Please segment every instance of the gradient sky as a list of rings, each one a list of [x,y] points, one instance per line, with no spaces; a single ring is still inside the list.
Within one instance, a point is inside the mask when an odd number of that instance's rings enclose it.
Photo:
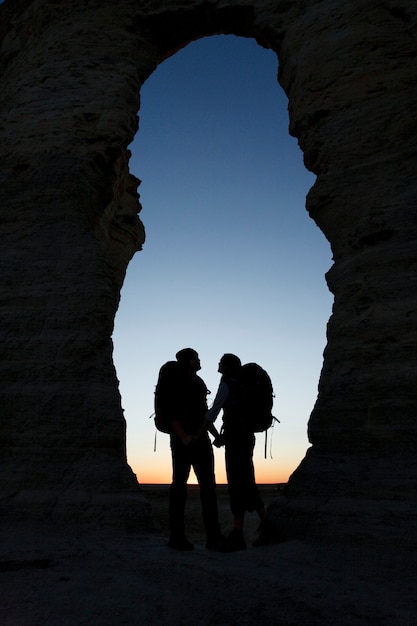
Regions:
[[[270,373],[276,394],[274,412],[281,422],[273,430],[272,458],[263,459],[264,435],[258,435],[254,459],[258,482],[285,482],[304,456],[307,446],[307,422],[317,396],[317,386],[322,364],[326,324],[331,312],[332,300],[323,276],[332,264],[329,243],[305,211],[305,197],[316,177],[305,169],[297,141],[288,134],[287,98],[276,80],[278,67],[275,54],[258,46],[255,41],[233,36],[217,36],[197,40],[161,64],[147,81],[141,92],[140,128],[132,146],[131,171],[142,180],[140,192],[147,238],[143,251],[137,253],[128,268],[114,330],[114,357],[127,425],[128,460],[140,483],[169,483],[171,479],[169,436],[159,433],[154,453],[153,398],[159,367],[183,347],[194,347],[200,355],[203,378],[214,396],[220,379],[216,367],[223,352],[236,353],[244,362],[256,361]],[[218,483],[226,483],[223,450],[216,451],[216,475]]]

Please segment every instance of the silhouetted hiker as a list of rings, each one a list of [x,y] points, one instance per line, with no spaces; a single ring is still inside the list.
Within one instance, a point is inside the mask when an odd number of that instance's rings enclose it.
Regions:
[[[241,391],[241,381],[239,377],[241,370],[241,361],[235,354],[224,354],[220,360],[218,370],[222,375],[218,390],[212,408],[207,411],[202,429],[209,428],[212,433],[216,430],[213,423],[222,408],[223,410],[223,420],[222,435],[217,434],[214,444],[218,446],[225,445],[225,457],[230,505],[234,520],[233,529],[221,546],[222,550],[227,552],[243,550],[247,547],[243,534],[245,512],[256,510],[260,518],[259,535],[252,545],[257,546],[265,545],[271,541],[272,531],[266,510],[255,481],[255,475],[253,461],[253,454],[255,442],[255,434],[245,425],[245,421],[242,417],[242,406],[240,401]]]
[[[199,484],[203,520],[206,532],[206,548],[214,550],[218,548],[218,543],[222,538],[218,517],[213,449],[207,432],[196,438],[202,426],[207,408],[207,388],[203,380],[196,373],[201,369],[198,353],[189,347],[176,353],[177,368],[174,361],[169,363],[171,372],[171,383],[167,384],[162,381],[158,381],[155,401],[163,404],[169,425],[173,475],[169,498],[169,514],[170,536],[168,545],[178,550],[192,550],[194,546],[185,536],[185,509],[187,497],[187,482],[192,466]]]

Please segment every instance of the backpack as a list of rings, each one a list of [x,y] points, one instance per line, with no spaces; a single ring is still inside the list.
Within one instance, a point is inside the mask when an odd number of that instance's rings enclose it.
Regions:
[[[160,368],[158,378],[157,384],[155,388],[154,407],[154,412],[153,416],[156,428],[161,432],[169,434],[171,432],[170,427],[170,423],[172,420],[172,415],[170,415],[170,409],[172,396],[175,391],[179,376],[179,365],[177,361],[169,361]]]
[[[278,421],[272,414],[273,400],[274,396],[272,383],[270,377],[262,367],[255,363],[249,363],[242,366],[239,375],[239,399],[240,411],[246,425],[252,433],[256,433],[265,431],[270,428],[275,420]]]
[[[241,367],[239,375],[239,399],[240,411],[244,421],[245,427],[254,433],[265,432],[264,457],[267,458],[267,432],[270,427],[273,426],[275,421],[279,423],[278,419],[272,415],[272,410],[274,395],[272,383],[268,374],[262,367],[255,363],[248,363]]]

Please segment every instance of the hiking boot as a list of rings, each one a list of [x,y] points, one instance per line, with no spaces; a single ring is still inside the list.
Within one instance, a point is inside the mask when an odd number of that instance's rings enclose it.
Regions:
[[[274,535],[274,529],[270,521],[267,518],[262,520],[257,530],[258,538],[251,544],[255,547],[259,547],[267,545],[273,541]]]
[[[171,536],[168,542],[168,546],[177,550],[184,551],[190,551],[194,549],[194,545],[190,542],[187,540],[185,536],[176,537]]]
[[[206,543],[206,549],[213,551],[222,551],[221,547],[226,540],[224,536],[221,534],[217,535],[219,536],[212,537],[208,537]]]
[[[219,551],[224,552],[231,552],[245,550],[246,548],[246,543],[242,531],[236,530],[238,529],[233,529],[230,533],[226,539],[219,543]]]

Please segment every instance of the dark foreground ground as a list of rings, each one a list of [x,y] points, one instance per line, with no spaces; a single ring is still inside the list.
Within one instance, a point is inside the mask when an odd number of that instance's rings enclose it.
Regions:
[[[205,534],[201,516],[201,510],[198,485],[188,485],[188,497],[186,509],[186,528],[187,536],[191,541],[203,543],[205,538]],[[151,502],[155,521],[166,535],[169,535],[168,522],[168,507],[169,485],[141,485],[145,497]],[[230,510],[227,485],[217,485],[217,495],[219,518],[223,533],[227,534],[231,528],[233,519]],[[246,514],[244,534],[249,544],[257,537],[256,532],[259,525],[258,515],[254,512]],[[266,506],[278,496],[281,486],[267,484],[258,486],[259,490]]]
[[[144,486],[144,492],[151,502],[162,530],[152,533],[128,533],[116,530],[59,529],[52,525],[0,526],[0,626],[259,626],[417,626],[416,550],[372,543],[318,543],[295,540],[261,548],[248,547],[246,551],[229,554],[207,551],[204,546],[197,490],[191,489],[188,509],[190,538],[197,543],[194,551],[183,553],[167,548],[166,526],[167,487]],[[226,490],[219,487],[219,507],[226,531],[230,519]],[[257,526],[256,516],[248,516],[247,537]],[[264,488],[265,500],[273,496],[275,486]]]

